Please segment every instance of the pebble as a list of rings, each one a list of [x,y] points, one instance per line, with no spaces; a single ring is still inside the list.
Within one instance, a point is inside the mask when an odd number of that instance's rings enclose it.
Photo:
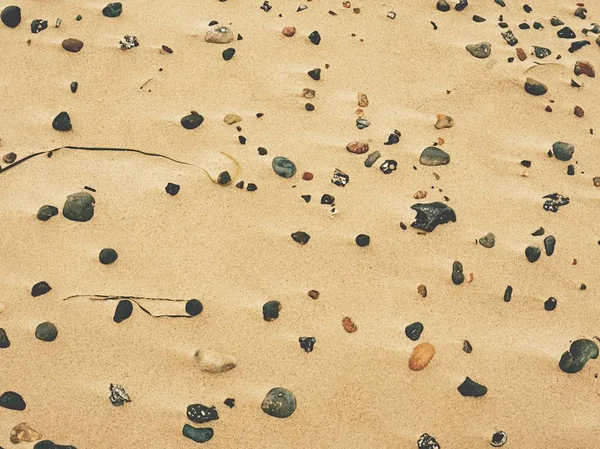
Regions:
[[[525,251],[525,254],[528,261],[532,263],[536,262],[540,258],[541,254],[541,251],[539,247],[532,245],[528,247],[527,247]]]
[[[133,304],[130,300],[124,299],[119,301],[116,308],[114,313],[113,320],[116,323],[120,323],[127,319],[132,315],[133,311]]]
[[[551,55],[552,53],[550,49],[544,47],[534,46],[534,52],[536,56],[537,57],[541,59]]]
[[[21,395],[15,392],[11,391],[5,391],[0,397],[0,407],[12,410],[21,411],[25,410],[26,404]]]
[[[268,154],[267,150],[265,148],[261,147],[260,146],[257,150],[257,151],[260,156],[264,156]]]
[[[84,45],[82,41],[77,39],[72,38],[68,38],[68,39],[63,40],[62,45],[63,49],[67,50],[67,51],[75,53],[80,51],[83,47]]]
[[[36,328],[35,333],[35,337],[41,341],[50,342],[54,341],[57,338],[58,330],[54,324],[50,322],[44,322],[39,324]]]
[[[10,347],[10,341],[5,330],[6,329],[0,328],[0,349],[5,349],[9,347]]]
[[[517,48],[516,51],[517,56],[521,62],[527,59],[527,55],[523,49],[521,48]]]
[[[281,302],[273,300],[275,301],[270,301],[266,302],[263,306],[263,317],[265,321],[273,321],[279,317],[279,313],[281,309]]]
[[[507,434],[503,431],[498,431],[493,434],[490,443],[493,447],[500,447],[504,445],[506,443],[507,439]]]
[[[363,154],[369,151],[369,146],[367,142],[357,141],[352,141],[346,145],[346,150],[354,154]]]
[[[61,131],[68,131],[72,129],[72,126],[69,114],[65,111],[62,111],[55,117],[52,123],[52,127],[56,130]]]
[[[556,309],[557,305],[557,300],[553,297],[549,297],[544,303],[544,309],[547,311],[552,311]]]
[[[451,278],[454,284],[456,285],[460,285],[464,282],[465,278],[463,271],[463,266],[461,262],[457,261],[453,262]]]
[[[420,164],[426,166],[433,166],[446,165],[450,163],[450,155],[444,151],[437,147],[427,147],[422,152],[419,160]]]
[[[558,17],[553,16],[550,21],[552,26],[559,26],[564,25],[564,22],[557,18]]]
[[[363,234],[359,234],[355,239],[356,244],[360,247],[365,247],[369,245],[370,243],[370,237],[367,235]]]
[[[417,203],[410,207],[417,212],[416,219],[411,225],[413,227],[428,232],[432,232],[438,225],[450,222],[456,222],[456,216],[454,210],[445,204],[440,202],[435,202],[431,203]]]
[[[186,302],[185,309],[186,313],[191,316],[196,316],[203,312],[203,306],[201,302],[199,300],[195,299],[191,299]]]
[[[236,50],[233,48],[228,48],[222,52],[222,58],[226,61],[228,61],[232,59],[235,54]]]
[[[19,6],[10,5],[4,8],[0,14],[0,18],[4,25],[11,28],[15,28],[20,24],[21,20],[21,10]]]
[[[591,42],[587,40],[580,40],[582,41],[577,41],[572,43],[568,50],[570,52],[568,53],[573,53],[588,45],[591,45]]]
[[[315,107],[312,103],[306,103],[305,105],[305,109],[308,111],[314,111]]]
[[[545,231],[546,230],[542,227],[540,227],[540,228],[532,233],[533,236],[539,236],[544,235]]]
[[[32,33],[36,34],[48,28],[48,24],[47,20],[41,19],[36,19],[31,22],[30,28]]]
[[[178,194],[180,190],[180,185],[169,182],[165,188],[166,193],[167,193],[172,196],[174,196]]]
[[[32,449],[76,449],[74,446],[70,445],[62,445],[56,444],[50,440],[42,440],[34,445]]]
[[[567,27],[564,27],[557,32],[558,37],[565,39],[572,39],[576,37],[576,35],[571,28]]]
[[[320,297],[320,292],[316,290],[310,290],[308,293],[308,295],[311,299],[316,300]]]
[[[465,381],[457,388],[461,395],[467,397],[479,397],[484,396],[487,392],[487,387],[478,383],[474,381],[470,378],[466,377]]]
[[[227,185],[231,183],[231,177],[228,171],[224,171],[220,173],[217,178],[217,183],[220,185]]]
[[[472,19],[474,22],[481,23],[486,21],[486,19],[485,18],[478,15],[473,15]]]
[[[546,85],[536,80],[531,78],[527,78],[525,85],[525,91],[531,95],[538,96],[544,95],[548,90]]]
[[[416,199],[421,199],[426,198],[427,194],[427,191],[423,190],[419,190],[413,194],[413,198]]]
[[[549,194],[544,196],[543,198],[547,199],[543,205],[544,210],[553,212],[557,212],[560,207],[566,205],[570,204],[570,200],[569,198],[557,193],[552,193],[554,194]]]
[[[486,248],[493,248],[495,245],[495,236],[493,233],[489,232],[483,237],[482,237],[478,240],[480,244]]]
[[[562,371],[568,373],[576,373],[582,370],[585,366],[589,359],[598,359],[599,351],[597,344],[591,340],[587,339],[580,339],[573,342],[570,346],[569,350],[563,354],[559,362],[559,366]]]
[[[116,3],[110,3],[105,6],[102,11],[103,15],[110,18],[115,18],[121,15],[122,11],[122,3],[118,2],[114,2]]]
[[[443,114],[439,114],[437,116],[436,115],[437,121],[434,126],[438,130],[446,128],[450,128],[454,126],[454,122],[452,117]]]
[[[331,182],[335,185],[341,187],[345,187],[349,182],[349,175],[336,168],[332,177]]]
[[[314,337],[299,337],[299,342],[301,349],[308,353],[312,352],[314,350],[314,346],[316,342],[316,338]]]
[[[589,77],[594,78],[595,76],[595,70],[593,66],[587,61],[577,61],[574,67],[574,71],[575,75],[579,76],[583,74]]]
[[[227,398],[224,402],[224,404],[230,408],[233,408],[235,405],[235,399],[233,398]]]
[[[292,37],[294,36],[296,32],[296,28],[294,27],[284,27],[282,31],[282,34],[287,37]]]
[[[302,176],[302,180],[307,181],[311,181],[314,177],[314,175],[312,173],[308,172],[304,172]]]
[[[296,167],[294,163],[286,157],[279,156],[272,159],[272,167],[275,173],[280,176],[284,178],[289,178],[293,177],[296,173]]]
[[[27,424],[24,421],[13,428],[10,433],[10,439],[11,443],[16,444],[23,442],[34,442],[39,440],[43,437],[40,433],[33,429]]]
[[[78,82],[75,81],[70,84],[70,89],[72,93],[76,93],[78,89]]]
[[[121,385],[117,384],[113,384],[111,383],[109,387],[110,394],[109,399],[113,406],[122,406],[128,402],[132,402],[129,395]]]
[[[466,46],[467,51],[473,56],[480,59],[484,59],[490,56],[491,52],[491,44],[488,42],[481,42],[476,44],[470,44]]]
[[[117,252],[114,249],[110,248],[105,248],[100,251],[99,256],[99,260],[102,264],[106,265],[111,264],[117,260],[118,256]]]
[[[45,294],[52,290],[51,286],[45,281],[41,281],[32,286],[31,295],[33,297],[37,297]]]
[[[468,354],[472,353],[473,349],[472,345],[471,344],[468,340],[464,340],[463,343],[463,351]]]
[[[210,407],[205,406],[201,404],[192,404],[187,407],[186,413],[189,420],[195,423],[204,423],[219,419],[218,412],[214,406]]]
[[[232,31],[228,28],[224,26],[218,26],[206,32],[205,37],[205,41],[209,43],[226,44],[232,42],[234,39],[234,35]]]
[[[437,11],[446,12],[450,11],[450,6],[447,1],[448,0],[438,0],[436,6]]]
[[[53,217],[57,215],[59,211],[57,210],[59,209],[54,206],[50,205],[43,205],[38,211],[36,215],[37,219],[41,220],[42,221],[46,221]]]
[[[198,443],[205,443],[209,441],[213,438],[214,434],[214,430],[210,427],[202,428],[196,428],[187,424],[185,424],[182,431],[183,436],[194,441]]]
[[[191,111],[189,115],[184,116],[180,121],[181,125],[186,129],[191,130],[196,128],[200,126],[204,121],[204,117],[195,111]]]
[[[455,4],[455,10],[458,11],[463,11],[468,5],[468,0],[459,0],[458,3]]]
[[[318,31],[313,31],[308,37],[309,40],[315,45],[319,45],[321,41],[321,37]]]
[[[302,231],[298,231],[291,234],[292,239],[298,243],[299,243],[303,245],[307,243],[310,239],[310,235],[305,232]]]
[[[400,139],[400,134],[396,132],[395,132],[388,135],[388,138],[384,145],[393,145],[399,143]]]
[[[387,17],[393,20],[394,19],[395,19],[397,15],[394,11],[390,11],[387,13]]]
[[[297,404],[294,394],[290,391],[286,389],[278,387],[270,390],[265,397],[261,405],[261,409],[268,415],[279,418],[286,418],[290,416],[295,412]]]
[[[223,119],[223,121],[229,125],[231,125],[239,122],[243,120],[242,119],[239,115],[235,114],[227,114]]]
[[[309,99],[311,99],[315,97],[316,95],[316,91],[312,89],[304,88],[302,94],[303,97]]]
[[[505,40],[510,46],[514,46],[519,42],[512,32],[512,31],[509,30],[505,32],[500,33]]]
[[[552,146],[552,151],[554,155],[558,160],[563,161],[568,161],[572,158],[574,151],[575,153],[575,148],[572,144],[564,142],[555,142]]]
[[[544,239],[544,243],[545,251],[547,256],[552,256],[554,252],[556,241],[555,237],[551,235],[549,235]]]
[[[364,163],[365,166],[369,168],[373,166],[377,160],[381,157],[381,155],[379,151],[374,151],[374,152],[368,155]]]
[[[600,187],[600,177],[594,177],[593,180],[592,180],[595,187]]]
[[[395,171],[396,171],[397,167],[397,161],[390,159],[388,159],[381,164],[380,169],[384,174],[390,174]]]
[[[419,438],[417,442],[417,448],[420,449],[440,449],[440,445],[437,442],[435,438],[426,433],[423,433]]]
[[[417,289],[418,294],[424,298],[427,297],[428,291],[427,292],[427,288],[424,284],[420,284]]]
[[[364,129],[370,126],[370,122],[367,120],[363,118],[360,118],[356,120],[356,127],[359,129]]]
[[[312,79],[316,81],[320,80],[321,74],[321,70],[320,68],[317,68],[313,69],[306,73],[312,78]]]
[[[409,339],[413,341],[417,341],[420,337],[424,329],[424,325],[420,322],[416,322],[406,326],[405,330],[405,334]]]
[[[429,343],[421,343],[414,348],[409,361],[409,369],[413,371],[419,371],[425,368],[428,364],[435,354],[435,350],[434,346]]]
[[[64,217],[72,221],[85,222],[90,221],[94,214],[95,199],[89,193],[81,191],[67,196],[67,198],[64,204],[62,212]]]
[[[357,95],[357,100],[358,106],[362,108],[370,106],[369,105],[369,101],[367,95],[359,92]]]
[[[198,349],[194,355],[194,359],[202,371],[213,373],[219,373],[228,371],[234,369],[237,365],[237,360],[232,356],[215,352],[214,351]]]
[[[357,327],[349,316],[342,319],[342,325],[344,329],[347,333],[353,333],[357,331]]]
[[[580,118],[582,118],[585,114],[584,110],[579,106],[575,106],[574,111],[574,115],[575,115]]]
[[[513,288],[513,287],[509,285],[509,286],[506,287],[504,294],[504,302],[510,302],[512,298]]]

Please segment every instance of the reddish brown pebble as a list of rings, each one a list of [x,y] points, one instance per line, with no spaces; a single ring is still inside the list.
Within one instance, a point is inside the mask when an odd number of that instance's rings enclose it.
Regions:
[[[294,36],[296,32],[296,28],[294,27],[284,27],[282,31],[282,34],[287,37],[292,37]]]
[[[577,265],[577,259],[573,259],[572,265]]]
[[[356,326],[353,322],[351,318],[347,317],[345,317],[342,321],[343,328],[349,333],[353,333],[357,331],[357,327]]]
[[[578,117],[580,117],[580,118],[584,116],[584,111],[581,107],[577,106],[576,106],[574,110],[574,114]]]
[[[552,112],[552,110],[551,106],[546,106],[545,111],[548,112]]]
[[[347,151],[348,151],[354,154],[363,154],[369,151],[369,145],[365,142],[353,141],[349,143],[348,143],[346,147]]]
[[[587,76],[592,78],[595,77],[595,71],[592,65],[587,61],[577,61],[575,64],[574,71],[575,75],[579,76],[583,74]]]
[[[16,159],[17,155],[13,152],[12,152],[5,154],[3,157],[3,161],[8,164],[9,164],[13,163]]]
[[[308,293],[308,295],[311,299],[316,300],[319,298],[320,294],[318,291],[314,290],[310,290]]]
[[[422,284],[418,286],[417,290],[420,295],[425,298],[426,296],[427,298],[427,289],[425,285],[423,284]]]
[[[516,51],[518,57],[520,61],[523,61],[527,59],[527,56],[525,52],[522,48],[517,48]]]
[[[62,45],[62,47],[66,50],[70,52],[78,52],[82,49],[83,45],[84,45],[82,41],[76,39],[70,38],[63,40]]]
[[[302,179],[305,181],[309,181],[313,179],[313,174],[309,172],[304,172],[302,176]]]
[[[435,354],[435,350],[434,346],[429,343],[421,343],[414,348],[411,356],[409,360],[409,368],[414,371],[419,371],[425,368]]]

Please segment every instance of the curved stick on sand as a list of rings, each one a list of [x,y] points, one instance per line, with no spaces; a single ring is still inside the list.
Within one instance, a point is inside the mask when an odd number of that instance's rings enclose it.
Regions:
[[[550,65],[563,66],[563,65],[558,63],[554,63],[550,62],[551,63],[542,63],[534,61],[534,65],[530,67],[523,72],[524,74],[528,72],[534,68],[539,67],[537,66]]]
[[[66,300],[78,298],[87,298],[93,300],[129,300],[135,303],[139,308],[150,316],[159,318],[162,317],[180,317],[189,318],[193,316],[188,314],[155,314],[150,311],[141,305],[139,301],[141,300],[158,301],[181,302],[186,302],[189,300],[183,299],[164,298],[156,297],[135,296],[125,295],[103,295],[81,294],[75,294],[62,299]]]

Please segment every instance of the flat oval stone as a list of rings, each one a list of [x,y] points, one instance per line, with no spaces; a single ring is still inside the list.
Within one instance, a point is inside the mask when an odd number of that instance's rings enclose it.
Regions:
[[[490,56],[491,52],[491,44],[488,42],[479,42],[481,43],[467,45],[466,48],[469,53],[475,57],[480,59],[484,59]]]
[[[444,151],[439,148],[435,147],[427,147],[422,152],[419,160],[420,164],[426,166],[434,166],[445,165],[449,164],[450,160],[450,155]]]
[[[290,416],[295,412],[297,404],[296,403],[296,398],[292,392],[283,388],[278,387],[270,390],[265,397],[261,406],[262,410],[268,415],[279,418],[286,418]]]
[[[33,285],[31,292],[31,296],[33,297],[37,297],[45,294],[52,290],[51,286],[45,281],[41,281]]]
[[[272,167],[275,173],[280,176],[284,178],[289,178],[293,177],[296,173],[296,167],[294,163],[286,157],[279,156],[272,159]]]
[[[113,2],[115,3],[110,3],[103,8],[102,12],[105,17],[114,18],[115,18],[121,15],[122,11],[122,3],[120,2]]]
[[[106,265],[114,263],[118,258],[118,254],[117,253],[114,249],[110,248],[105,248],[100,251],[99,256],[99,260],[102,264]]]
[[[563,161],[569,161],[572,157],[574,153],[575,149],[574,145],[564,142],[555,142],[552,146],[552,151],[554,155],[558,160]]]
[[[52,127],[56,130],[61,131],[68,131],[72,129],[72,126],[69,114],[65,111],[62,111],[55,117],[52,123]]]
[[[532,78],[527,78],[524,88],[525,88],[525,91],[531,95],[538,96],[544,95],[548,90],[546,85]]]
[[[369,168],[373,166],[377,160],[381,157],[381,153],[379,151],[375,151],[368,155],[364,163],[365,166]]]
[[[356,141],[352,141],[346,145],[346,150],[354,154],[363,154],[369,151],[369,146],[367,142]]]
[[[228,371],[234,369],[237,365],[237,360],[232,356],[215,352],[214,351],[198,349],[194,355],[194,359],[202,371],[213,373],[219,373]]]
[[[541,253],[541,251],[539,247],[532,245],[528,247],[527,247],[525,251],[526,258],[527,258],[529,262],[533,263],[540,259]]]
[[[50,322],[44,322],[39,324],[36,328],[35,333],[36,338],[42,341],[48,342],[52,342],[57,338],[58,330],[54,324]]]
[[[188,130],[194,129],[198,127],[202,124],[204,120],[203,116],[199,114],[196,112],[192,112],[192,113],[188,115],[183,117],[180,121],[181,125],[186,129],[190,129]]]
[[[116,308],[114,313],[113,320],[116,323],[120,323],[125,320],[129,318],[132,314],[133,310],[133,303],[129,300],[124,299],[119,301]]]
[[[0,397],[0,407],[12,410],[21,411],[25,410],[26,404],[21,395],[15,392],[11,391],[5,391]]]
[[[461,262],[457,261],[453,262],[451,278],[452,280],[455,285],[459,285],[463,283],[465,278],[463,272],[463,266]]]
[[[71,38],[69,38],[62,41],[62,47],[66,50],[70,52],[78,52],[82,49],[84,45],[82,41],[77,39]]]
[[[15,28],[20,24],[21,20],[21,9],[17,6],[12,5],[4,8],[0,14],[0,18],[4,25],[11,28]]]
[[[555,248],[556,240],[554,236],[550,235],[544,239],[544,243],[545,251],[547,256],[552,256],[554,252]]]
[[[208,31],[205,35],[205,41],[209,43],[226,44],[232,42],[234,39],[234,35],[232,31],[228,28],[224,26],[218,26]]]
[[[36,215],[37,219],[41,221],[46,221],[53,217],[57,215],[59,211],[57,210],[59,209],[54,206],[50,205],[43,205],[38,211]]]
[[[185,424],[183,428],[182,432],[185,437],[190,439],[198,443],[203,443],[207,442],[213,438],[214,434],[214,430],[210,427],[200,428],[196,428],[189,425]]]
[[[87,222],[93,217],[94,211],[95,199],[88,193],[83,191],[68,195],[62,210],[64,217],[72,221],[81,222]]]
[[[435,350],[434,346],[429,343],[421,343],[414,348],[409,361],[409,369],[413,371],[419,371],[425,368],[435,354]]]
[[[61,445],[57,444],[50,440],[42,440],[34,445],[33,449],[77,449],[73,446],[69,445]]]

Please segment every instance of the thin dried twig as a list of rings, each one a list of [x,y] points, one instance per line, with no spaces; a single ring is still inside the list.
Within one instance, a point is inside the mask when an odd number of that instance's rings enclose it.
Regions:
[[[180,317],[189,318],[193,315],[185,314],[164,314],[156,315],[141,305],[139,301],[147,300],[158,301],[181,302],[186,302],[189,300],[180,299],[152,297],[121,295],[107,295],[85,294],[79,294],[75,295],[72,295],[62,299],[67,300],[79,298],[87,298],[93,300],[129,300],[136,304],[142,311],[151,316],[156,318],[165,317]]]

